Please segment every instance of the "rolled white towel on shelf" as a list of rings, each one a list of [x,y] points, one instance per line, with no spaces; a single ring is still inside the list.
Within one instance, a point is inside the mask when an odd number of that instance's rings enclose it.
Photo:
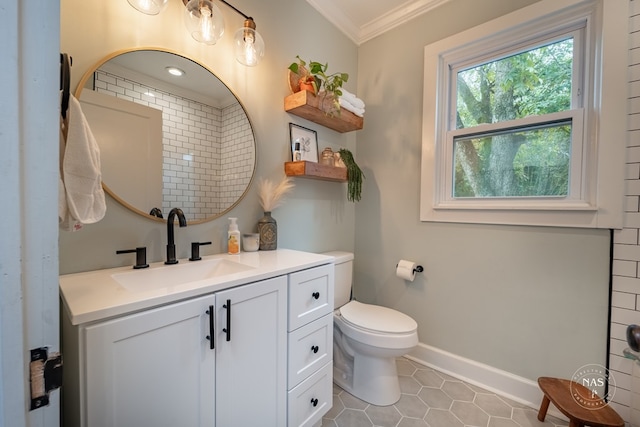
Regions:
[[[353,106],[356,108],[360,109],[364,109],[365,105],[363,101],[355,95],[343,88],[341,88],[342,93],[342,97]]]
[[[358,108],[353,105],[344,98],[343,97],[339,97],[339,103],[341,107],[351,112],[360,117],[363,117],[365,111],[364,108]]]

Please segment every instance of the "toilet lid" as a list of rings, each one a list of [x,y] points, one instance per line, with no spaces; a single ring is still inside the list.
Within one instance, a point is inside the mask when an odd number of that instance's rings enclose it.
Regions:
[[[380,306],[360,303],[357,301],[351,301],[340,308],[340,313],[345,320],[357,327],[374,331],[386,333],[408,333],[417,330],[417,324],[414,319],[402,313],[392,309]]]

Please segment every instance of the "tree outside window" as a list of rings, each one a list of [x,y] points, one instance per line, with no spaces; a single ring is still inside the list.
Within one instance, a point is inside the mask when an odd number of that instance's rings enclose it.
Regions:
[[[572,109],[572,75],[574,56],[573,37],[458,71],[455,87],[455,129],[472,129],[481,125],[507,123],[512,127],[459,136],[453,139],[454,158],[454,174],[452,192],[453,198],[534,197],[567,196],[569,191],[572,122],[568,120],[544,122],[545,115],[566,111]],[[534,125],[518,125],[518,119],[539,115],[543,121]]]

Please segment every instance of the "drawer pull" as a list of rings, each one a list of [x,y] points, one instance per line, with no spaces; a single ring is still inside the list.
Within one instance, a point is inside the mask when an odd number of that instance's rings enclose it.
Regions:
[[[210,341],[210,349],[214,349],[215,348],[214,339],[214,317],[215,313],[213,305],[210,305],[208,310],[206,312],[209,316],[209,335],[206,336],[206,339]]]
[[[312,345],[311,350],[314,354],[317,353],[318,353],[319,349],[320,348],[316,345],[317,346],[313,346]]]
[[[319,300],[320,294],[320,293],[316,291],[317,292],[313,292],[312,295],[312,297],[317,300],[318,298]]]
[[[312,406],[315,407],[317,406],[319,402],[317,398],[312,398],[311,401]]]

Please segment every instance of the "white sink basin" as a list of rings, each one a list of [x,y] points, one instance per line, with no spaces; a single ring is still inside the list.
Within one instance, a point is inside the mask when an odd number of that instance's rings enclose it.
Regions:
[[[185,284],[191,282],[220,277],[253,269],[251,266],[223,259],[209,259],[207,260],[189,262],[146,269],[130,271],[131,272],[113,274],[112,278],[125,288],[131,291],[140,291],[163,288]]]

